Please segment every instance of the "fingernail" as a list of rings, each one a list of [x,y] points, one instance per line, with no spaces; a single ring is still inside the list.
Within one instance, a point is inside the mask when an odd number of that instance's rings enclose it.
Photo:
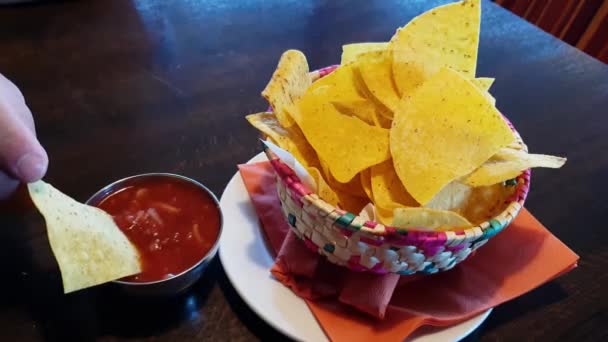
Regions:
[[[27,182],[32,182],[42,178],[42,177],[46,171],[46,165],[43,158],[38,155],[29,153],[31,154],[26,154],[19,159],[16,166],[16,171],[17,175],[22,181]]]

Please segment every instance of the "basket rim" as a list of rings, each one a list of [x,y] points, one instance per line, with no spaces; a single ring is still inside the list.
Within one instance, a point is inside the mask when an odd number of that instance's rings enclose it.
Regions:
[[[371,221],[362,218],[356,213],[350,213],[325,201],[305,185],[296,174],[263,144],[265,153],[278,177],[302,197],[308,197],[308,201],[326,213],[336,212],[342,217],[347,217],[351,218],[349,222],[341,228],[361,233],[373,237],[393,237],[401,238],[411,232],[428,238],[450,239],[456,236],[478,236],[491,228],[496,234],[509,224],[518,214],[523,207],[528,194],[531,181],[531,169],[524,170],[516,179],[515,190],[509,201],[505,202],[506,206],[504,210],[490,219],[479,224],[464,229],[460,228],[438,231],[419,230],[411,228],[401,228],[385,225],[379,222]],[[309,73],[313,82],[320,78],[325,76],[337,69],[340,65],[333,65],[315,70]],[[522,144],[523,150],[527,152],[527,148],[517,130],[507,117],[501,113],[502,117],[515,134],[516,141]],[[358,223],[352,225],[353,221]],[[270,107],[268,111],[273,111]]]

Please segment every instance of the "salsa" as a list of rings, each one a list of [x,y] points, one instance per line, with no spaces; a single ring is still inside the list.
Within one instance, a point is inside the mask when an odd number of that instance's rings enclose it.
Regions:
[[[139,251],[142,264],[142,273],[124,278],[121,280],[135,282],[149,282],[169,278],[188,269],[200,261],[213,246],[218,238],[221,223],[219,209],[211,196],[202,189],[187,181],[165,177],[151,177],[141,179],[105,197],[97,206],[113,216],[115,222]]]

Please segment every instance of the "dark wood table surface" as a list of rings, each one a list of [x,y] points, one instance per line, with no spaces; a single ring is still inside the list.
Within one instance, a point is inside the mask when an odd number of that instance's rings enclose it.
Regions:
[[[290,47],[303,50],[312,68],[338,63],[343,43],[388,40],[397,28],[422,11],[446,1],[214,0],[84,0],[80,1],[52,1],[34,5],[0,7],[0,71],[20,86],[35,116],[39,138],[51,156],[47,180],[81,201],[112,180],[139,173],[161,171],[180,173],[204,182],[219,196],[239,163],[258,153],[257,134],[244,120],[244,115],[266,108],[259,94],[267,82],[281,53]],[[498,106],[516,125],[532,151],[568,156],[569,160],[563,170],[535,170],[527,208],[581,257],[578,269],[494,310],[488,320],[468,340],[608,341],[608,200],[608,66],[557,40],[490,2],[484,2],[478,74],[497,78],[493,90]],[[57,265],[52,257],[41,219],[20,191],[11,201],[2,203],[0,214],[0,337],[1,341],[121,339],[196,340],[247,340],[283,338],[249,310],[230,285],[217,259],[204,279],[189,294],[168,300],[139,302],[120,296],[106,286],[63,296]]]

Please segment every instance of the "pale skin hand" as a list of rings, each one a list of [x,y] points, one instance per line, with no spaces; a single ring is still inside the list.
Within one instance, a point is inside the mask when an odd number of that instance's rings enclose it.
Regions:
[[[14,191],[20,182],[31,182],[41,179],[46,172],[48,164],[48,156],[36,137],[34,122],[30,111],[26,104],[23,96],[18,88],[10,81],[0,74],[0,199],[6,198]]]

